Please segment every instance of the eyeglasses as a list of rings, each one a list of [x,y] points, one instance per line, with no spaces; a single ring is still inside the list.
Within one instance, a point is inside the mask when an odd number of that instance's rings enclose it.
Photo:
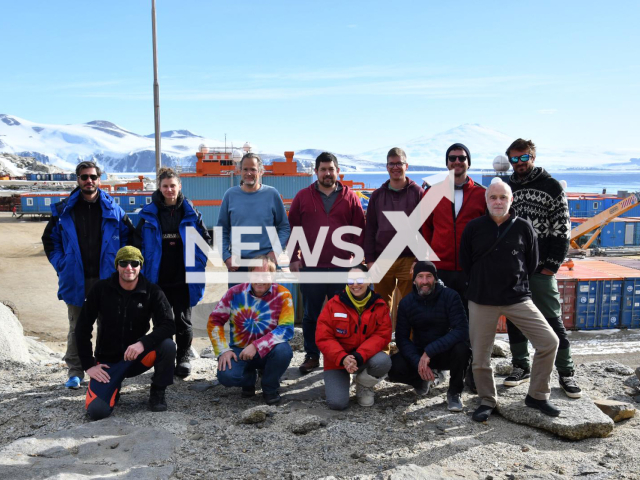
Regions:
[[[363,277],[358,277],[360,278],[352,279],[354,278],[349,278],[347,281],[347,285],[353,285],[357,283],[357,284],[362,285],[365,283],[365,278]]]
[[[533,156],[534,155],[527,154],[523,154],[523,155],[511,157],[509,159],[510,163],[515,164],[519,162],[525,163],[529,161]]]
[[[127,268],[130,264],[132,268],[136,268],[140,266],[140,261],[134,260],[122,260],[118,261],[118,266],[122,268]]]
[[[93,174],[83,174],[79,176],[82,181],[86,181],[90,178],[92,181],[96,181],[99,177],[97,175]]]
[[[391,163],[387,163],[387,167],[390,168],[399,168],[406,164],[406,162],[389,162]]]
[[[448,157],[448,161],[453,162],[451,163],[458,161],[463,163],[469,158],[465,155],[449,155]]]

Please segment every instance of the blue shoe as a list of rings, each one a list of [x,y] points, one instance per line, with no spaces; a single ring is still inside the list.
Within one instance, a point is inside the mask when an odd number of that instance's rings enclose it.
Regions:
[[[81,380],[78,376],[73,376],[68,379],[65,384],[65,388],[72,389],[78,389],[80,388]]]

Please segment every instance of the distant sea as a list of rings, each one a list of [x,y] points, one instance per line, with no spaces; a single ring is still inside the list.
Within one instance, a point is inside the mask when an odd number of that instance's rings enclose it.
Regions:
[[[640,170],[634,171],[626,171],[600,170],[598,171],[580,171],[572,172],[568,171],[550,172],[552,176],[558,180],[566,180],[568,192],[601,193],[605,188],[607,193],[614,194],[621,190],[632,192],[640,191]],[[370,189],[379,188],[388,178],[388,172],[368,172],[364,173],[350,172],[344,174],[345,179],[364,183],[366,188]],[[442,172],[443,171],[408,171],[407,175],[418,184],[422,185],[422,178]],[[489,173],[470,170],[469,175],[476,181],[481,181],[482,175]]]

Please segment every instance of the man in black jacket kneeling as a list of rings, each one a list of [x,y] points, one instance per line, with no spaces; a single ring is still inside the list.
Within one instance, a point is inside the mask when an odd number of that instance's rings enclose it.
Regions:
[[[460,296],[455,290],[446,287],[438,280],[436,266],[430,261],[420,261],[415,264],[413,271],[413,291],[399,303],[395,338],[399,352],[391,357],[392,367],[388,375],[390,381],[412,385],[418,394],[427,394],[430,386],[436,378],[433,369],[450,370],[450,380],[447,394],[448,410],[456,412],[462,411],[463,407],[461,393],[464,387],[464,380],[471,354],[468,321]]]
[[[127,246],[118,250],[115,261],[117,272],[110,277],[95,284],[85,300],[75,331],[78,350],[83,369],[91,378],[87,392],[85,408],[93,421],[108,417],[118,401],[122,381],[141,374],[154,367],[148,408],[155,412],[167,410],[165,387],[173,383],[176,353],[176,346],[172,339],[175,329],[172,310],[163,292],[158,286],[147,281],[140,273],[143,260],[141,252],[135,247]],[[94,357],[91,343],[92,331],[96,318],[98,322],[96,348]],[[153,322],[153,330],[149,332],[150,318]]]

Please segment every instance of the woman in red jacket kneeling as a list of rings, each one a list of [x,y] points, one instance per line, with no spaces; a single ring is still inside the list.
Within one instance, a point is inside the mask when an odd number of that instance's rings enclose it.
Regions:
[[[391,325],[389,308],[381,296],[370,290],[367,266],[358,265],[349,270],[347,288],[329,300],[318,318],[316,333],[316,343],[324,357],[324,375],[326,399],[330,409],[342,410],[348,407],[349,399],[350,374],[356,374],[356,399],[361,406],[372,406],[374,402],[373,388],[387,373],[391,367],[391,361],[388,355],[382,351],[391,340]]]

